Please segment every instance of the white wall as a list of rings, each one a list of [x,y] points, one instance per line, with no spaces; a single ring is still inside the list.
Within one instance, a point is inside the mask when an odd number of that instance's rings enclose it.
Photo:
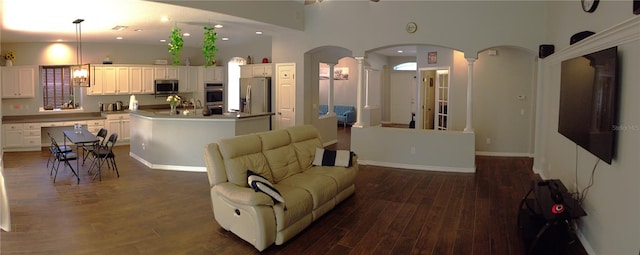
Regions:
[[[491,155],[516,156],[528,156],[534,151],[530,151],[532,142],[531,137],[533,130],[533,113],[535,102],[533,93],[535,86],[535,70],[537,63],[537,54],[514,47],[496,47],[491,49],[498,53],[494,56],[489,55],[489,51],[484,51],[479,54],[478,59],[474,64],[473,124],[476,135],[476,150],[480,153]]]
[[[348,57],[346,58],[341,58],[338,63],[338,64],[334,66],[334,69],[347,67],[349,71],[349,76],[348,80],[334,80],[334,105],[340,105],[357,106],[357,101],[356,95],[357,93],[357,82],[359,77],[358,72],[357,61],[352,58]],[[328,105],[328,94],[329,80],[319,80],[319,104]]]
[[[556,53],[543,60],[541,73],[543,86],[539,101],[540,119],[537,127],[539,135],[536,139],[537,146],[534,164],[534,168],[547,178],[559,178],[573,191],[576,181],[580,190],[584,189],[588,183],[597,158],[557,133],[560,78],[560,64],[563,60],[608,47],[618,45],[620,74],[619,103],[618,125],[623,128],[617,132],[614,160],[611,165],[601,162],[595,167],[594,184],[589,191],[583,206],[588,215],[580,219],[579,234],[594,254],[637,254],[640,248],[640,205],[638,180],[640,180],[638,144],[640,144],[640,117],[637,111],[640,107],[637,97],[640,93],[640,76],[638,72],[640,68],[640,16],[634,16],[631,12],[631,1],[601,1],[596,12],[589,14],[582,12],[577,2],[553,2],[549,4],[549,40],[556,45]],[[590,30],[600,33],[571,46],[567,45],[570,38],[575,32]],[[606,30],[628,19],[632,19],[626,30]],[[616,38],[622,35],[624,39]]]
[[[363,128],[351,128],[351,149],[358,154],[358,163],[410,169],[455,172],[475,172],[474,134],[451,131],[440,131],[416,129],[411,129],[380,127],[367,127]]]

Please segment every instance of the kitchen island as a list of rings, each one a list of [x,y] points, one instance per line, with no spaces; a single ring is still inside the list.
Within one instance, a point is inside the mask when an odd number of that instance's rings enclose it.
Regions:
[[[223,139],[245,134],[267,131],[271,129],[271,117],[274,113],[248,114],[229,114],[206,116],[191,113],[187,115],[177,114],[170,114],[168,110],[160,111],[151,111],[140,110],[131,112],[130,121],[130,156],[153,169],[206,172],[203,154],[204,145]]]

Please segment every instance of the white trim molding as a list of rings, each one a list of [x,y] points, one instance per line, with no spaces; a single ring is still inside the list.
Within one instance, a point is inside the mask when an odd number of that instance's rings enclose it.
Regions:
[[[358,164],[365,165],[370,165],[386,167],[395,168],[431,171],[445,172],[462,173],[475,173],[476,168],[463,168],[449,167],[437,166],[419,165],[398,163],[388,162],[384,162],[369,160],[364,160],[358,159]]]

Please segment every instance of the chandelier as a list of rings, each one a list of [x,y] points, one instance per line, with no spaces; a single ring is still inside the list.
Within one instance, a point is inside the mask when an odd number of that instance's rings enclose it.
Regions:
[[[83,64],[82,55],[82,37],[81,24],[85,19],[77,19],[73,22],[76,27],[76,65],[71,67],[72,81],[74,86],[83,87],[90,87],[90,71],[89,73],[90,65],[88,64]]]

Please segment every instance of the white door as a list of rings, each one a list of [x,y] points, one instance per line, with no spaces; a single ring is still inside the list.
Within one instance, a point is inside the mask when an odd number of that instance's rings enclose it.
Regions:
[[[282,129],[295,125],[295,106],[296,102],[295,97],[295,89],[296,85],[295,74],[295,63],[282,63],[280,64],[276,64],[276,77],[275,84],[276,90],[276,107],[275,124],[274,129]]]

